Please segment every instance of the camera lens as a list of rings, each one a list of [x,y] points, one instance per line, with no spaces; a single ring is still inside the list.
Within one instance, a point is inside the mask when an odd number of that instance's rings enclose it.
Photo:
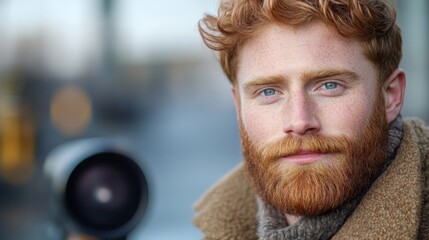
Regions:
[[[86,227],[92,228],[98,231],[117,229],[129,223],[141,207],[146,208],[148,192],[147,183],[143,174],[139,167],[130,159],[125,156],[115,153],[104,152],[90,157],[81,162],[72,172],[66,187],[65,194],[66,207],[77,222]]]

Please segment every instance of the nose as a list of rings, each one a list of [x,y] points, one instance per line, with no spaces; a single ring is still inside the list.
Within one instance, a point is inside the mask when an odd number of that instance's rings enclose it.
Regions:
[[[290,95],[285,107],[285,117],[283,129],[284,133],[297,136],[317,133],[320,129],[320,123],[317,117],[317,113],[316,104],[313,99],[304,92],[298,92]]]

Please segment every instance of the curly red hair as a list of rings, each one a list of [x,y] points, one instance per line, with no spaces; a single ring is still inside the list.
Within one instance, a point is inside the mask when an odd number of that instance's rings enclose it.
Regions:
[[[355,38],[362,42],[365,55],[373,62],[378,70],[380,81],[384,81],[399,65],[402,55],[402,41],[400,29],[396,24],[396,10],[385,0],[221,0],[217,16],[207,14],[199,21],[199,30],[206,45],[210,48],[219,52],[219,59],[223,69],[233,86],[236,81],[236,71],[237,53],[244,42],[256,34],[258,29],[271,22],[275,22],[293,25],[301,25],[317,20],[335,28],[341,36]]]

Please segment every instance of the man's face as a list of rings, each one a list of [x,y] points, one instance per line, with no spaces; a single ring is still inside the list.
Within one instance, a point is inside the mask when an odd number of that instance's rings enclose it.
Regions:
[[[238,113],[246,168],[259,194],[263,199],[286,213],[301,215],[316,215],[336,207],[355,195],[367,185],[385,159],[387,142],[387,122],[385,116],[384,101],[377,79],[377,73],[372,63],[365,57],[358,41],[341,37],[332,29],[319,22],[315,22],[304,26],[296,27],[272,24],[265,26],[258,34],[243,45],[238,57],[237,81],[234,91],[234,95]]]

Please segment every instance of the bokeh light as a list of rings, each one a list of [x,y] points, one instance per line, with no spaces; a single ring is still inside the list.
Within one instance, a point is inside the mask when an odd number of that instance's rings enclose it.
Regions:
[[[90,99],[86,93],[81,89],[75,86],[67,86],[59,90],[55,94],[52,98],[50,108],[50,112],[51,120],[54,126],[63,134],[69,136],[75,136],[81,134],[85,129],[91,121],[92,113],[92,104]]]

